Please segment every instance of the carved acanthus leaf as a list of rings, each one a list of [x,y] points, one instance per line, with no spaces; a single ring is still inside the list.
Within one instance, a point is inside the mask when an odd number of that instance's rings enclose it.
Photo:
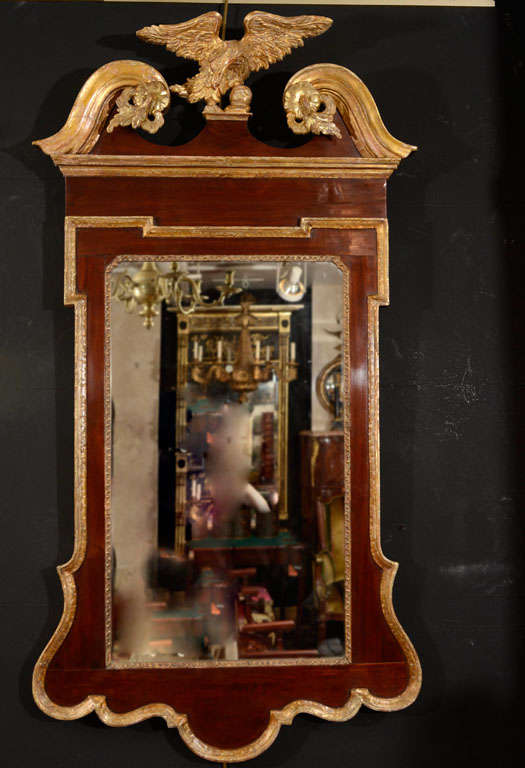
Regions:
[[[392,159],[396,162],[406,157],[417,148],[394,138],[385,127],[371,93],[357,75],[344,67],[334,64],[323,63],[306,67],[298,72],[289,80],[285,90],[285,105],[287,101],[287,92],[295,92],[295,87],[308,84],[318,91],[323,97],[330,96],[335,103],[337,110],[350,134],[361,157],[366,158]],[[289,103],[293,103],[293,98],[289,96]]]
[[[309,133],[331,135],[341,138],[341,134],[334,121],[334,116],[336,112],[336,106],[332,97],[327,94],[322,94],[308,82],[298,82],[287,88],[284,94],[283,104],[286,112],[288,125],[294,133],[301,134]]]
[[[130,126],[135,129],[140,128],[153,134],[165,123],[162,113],[168,106],[170,102],[169,92],[160,81],[153,81],[131,87],[124,88],[116,101],[117,110],[106,129],[110,134],[116,126]]]

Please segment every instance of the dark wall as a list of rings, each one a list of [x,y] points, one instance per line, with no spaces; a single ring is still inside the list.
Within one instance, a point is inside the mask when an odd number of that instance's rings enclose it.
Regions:
[[[254,130],[279,144],[284,135],[266,105],[279,109],[280,93],[289,74],[307,64],[326,60],[347,66],[363,78],[373,94],[393,135],[421,147],[392,178],[389,189],[391,238],[391,307],[381,312],[382,532],[385,553],[401,563],[394,594],[397,611],[421,657],[425,677],[420,699],[407,711],[385,714],[364,710],[347,724],[331,724],[301,715],[252,766],[381,765],[417,767],[513,764],[519,753],[518,697],[524,636],[522,564],[519,512],[520,369],[516,358],[523,330],[518,300],[521,193],[523,65],[513,15],[488,9],[334,7],[322,9],[336,20],[333,29],[269,70],[254,77]],[[1,624],[3,764],[12,767],[195,765],[199,762],[159,720],[124,729],[107,729],[93,716],[71,723],[54,722],[37,711],[30,694],[32,665],[60,618],[62,599],[54,564],[66,561],[72,550],[73,311],[63,307],[63,180],[48,158],[29,144],[58,130],[84,80],[95,68],[115,58],[141,58],[160,68],[172,83],[188,71],[171,54],[136,41],[133,31],[149,23],[181,21],[204,10],[198,5],[2,2],[1,129],[0,281],[2,454]],[[176,108],[168,126],[175,140],[181,124],[189,132],[200,121],[196,112],[184,119]],[[232,26],[238,26],[245,10],[234,5],[229,13]]]

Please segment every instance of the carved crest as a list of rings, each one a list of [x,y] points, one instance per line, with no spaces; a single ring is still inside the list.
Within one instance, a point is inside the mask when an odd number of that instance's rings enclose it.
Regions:
[[[244,23],[244,37],[240,40],[223,40],[220,36],[222,17],[218,12],[209,12],[183,23],[172,25],[156,25],[145,27],[136,33],[139,38],[148,42],[163,45],[179,56],[196,60],[200,66],[198,74],[190,78],[182,85],[172,85],[169,89],[191,102],[206,101],[206,113],[222,113],[221,100],[223,95],[232,90],[230,107],[226,111],[246,112],[250,102],[245,87],[240,95],[236,93],[250,74],[258,70],[267,68],[291,52],[293,48],[302,46],[305,38],[316,36],[326,31],[332,25],[332,20],[326,17],[307,15],[292,17],[284,17],[261,11],[254,11],[245,16]]]

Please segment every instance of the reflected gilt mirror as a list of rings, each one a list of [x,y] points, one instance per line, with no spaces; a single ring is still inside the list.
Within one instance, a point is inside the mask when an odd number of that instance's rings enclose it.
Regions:
[[[330,19],[314,16],[283,17],[255,10],[244,18],[245,37],[231,42],[220,37],[221,15],[213,11],[183,23],[145,27],[137,32],[140,39],[199,62],[198,75],[170,87],[160,72],[142,61],[111,61],[89,76],[61,130],[37,143],[66,177],[65,300],[75,312],[75,546],[71,559],[58,569],[64,595],[64,613],[35,667],[32,688],[37,705],[52,717],[70,721],[94,711],[107,725],[124,726],[160,716],[199,757],[218,762],[243,761],[261,754],[300,712],[340,722],[354,717],[362,705],[384,711],[403,709],[416,698],[422,679],[417,654],[395,615],[392,595],[396,565],[380,550],[378,307],[388,303],[388,230],[385,184],[397,165],[415,149],[390,135],[366,86],[353,72],[334,64],[316,64],[300,70],[286,83],[278,120],[290,139],[278,148],[251,135],[251,90],[243,83],[250,72],[265,68],[307,39],[329,31]],[[172,101],[202,112],[203,129],[190,141],[172,144],[151,138],[161,127]]]

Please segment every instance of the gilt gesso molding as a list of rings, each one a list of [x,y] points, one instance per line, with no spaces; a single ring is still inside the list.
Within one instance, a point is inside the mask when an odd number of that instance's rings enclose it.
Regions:
[[[114,105],[115,97],[127,88],[142,86],[151,83],[159,83],[169,102],[169,91],[168,86],[162,75],[154,68],[142,62],[130,60],[118,60],[102,66],[89,77],[79,92],[65,124],[58,132],[47,138],[33,142],[45,153],[52,156],[64,154],[88,154],[96,143]]]
[[[421,685],[421,667],[414,647],[397,619],[393,605],[392,592],[398,564],[385,557],[380,546],[379,389],[378,313],[380,306],[388,304],[388,225],[386,219],[351,218],[347,219],[306,219],[301,221],[295,232],[295,237],[308,238],[316,228],[374,230],[377,238],[377,292],[368,298],[368,332],[369,476],[371,492],[369,512],[370,552],[374,561],[381,571],[380,596],[381,607],[387,623],[405,655],[409,672],[409,682],[401,694],[391,698],[380,698],[364,688],[352,689],[345,704],[335,708],[310,700],[294,700],[279,710],[272,710],[265,730],[255,741],[236,749],[222,749],[206,743],[192,731],[186,715],[161,702],[156,702],[128,712],[118,713],[111,710],[104,696],[93,694],[71,707],[60,706],[51,700],[46,691],[45,680],[47,669],[66,638],[75,618],[77,599],[77,590],[74,575],[84,562],[87,542],[86,444],[87,422],[86,378],[87,374],[87,299],[77,290],[76,267],[76,240],[79,229],[139,227],[144,237],[156,235],[150,217],[67,217],[65,225],[64,303],[75,307],[75,501],[74,505],[75,537],[73,554],[69,561],[57,568],[64,596],[64,608],[59,624],[35,666],[33,674],[33,695],[36,703],[43,712],[59,720],[76,720],[94,711],[103,723],[112,726],[129,726],[153,717],[163,717],[168,727],[176,727],[187,746],[202,758],[219,762],[241,762],[254,758],[270,747],[277,737],[282,725],[291,725],[297,714],[310,714],[329,721],[342,722],[355,717],[362,705],[377,711],[396,711],[407,707],[417,698]],[[232,238],[239,237],[236,227],[215,228],[214,237]],[[163,227],[159,236],[177,238],[188,236],[177,227]],[[272,238],[282,236],[282,228],[274,227],[264,236]],[[251,234],[245,226],[242,230],[242,237],[261,237],[257,227]],[[203,236],[195,226],[193,236]],[[346,357],[346,366],[350,365],[350,350]],[[346,312],[350,314],[351,308],[346,300]],[[331,259],[337,264],[338,257]]]
[[[105,65],[93,73],[81,89],[63,128],[51,137],[33,142],[56,161],[67,175],[142,175],[149,173],[160,175],[218,175],[249,176],[261,175],[268,170],[289,175],[316,174],[349,177],[361,175],[388,177],[400,161],[417,148],[393,137],[385,126],[372,95],[360,78],[348,69],[334,64],[315,64],[300,70],[288,81],[283,98],[289,125],[298,132],[305,133],[305,123],[309,131],[337,135],[331,119],[333,114],[331,105],[335,104],[361,156],[357,158],[320,158],[254,157],[216,156],[212,158],[157,156],[139,159],[126,156],[107,156],[89,155],[105,126],[118,95],[126,89],[127,101],[134,98],[151,99],[154,130],[161,126],[162,112],[169,108],[169,88],[163,76],[154,68],[140,62],[121,60]],[[129,117],[121,111],[126,105],[122,103],[107,127],[111,131],[118,124],[133,125],[133,111],[130,105]],[[143,103],[135,109],[137,128],[146,120]],[[329,118],[318,112],[319,104],[328,104]],[[100,166],[98,174],[93,170]]]
[[[362,157],[389,158],[398,162],[418,148],[398,140],[391,135],[385,126],[371,92],[358,76],[346,68],[339,65],[326,63],[311,65],[299,71],[288,81],[284,94],[285,101],[290,90],[308,84],[322,96],[325,95],[333,100]],[[305,113],[310,114],[310,108]]]

